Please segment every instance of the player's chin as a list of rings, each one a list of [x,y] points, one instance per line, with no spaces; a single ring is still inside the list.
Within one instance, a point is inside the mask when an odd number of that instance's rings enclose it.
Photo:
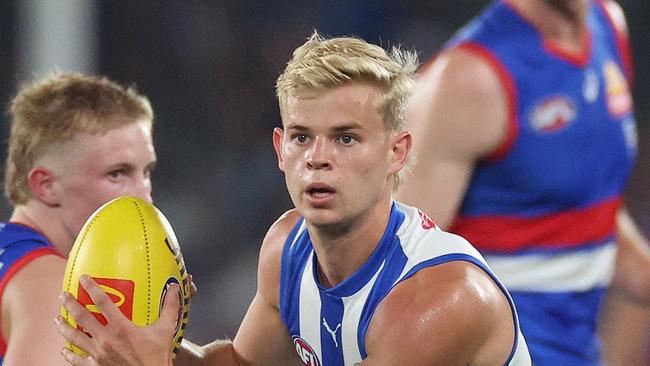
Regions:
[[[340,222],[340,215],[335,211],[329,208],[313,207],[310,205],[301,209],[301,213],[304,218],[312,225],[319,226],[327,226],[336,224]]]

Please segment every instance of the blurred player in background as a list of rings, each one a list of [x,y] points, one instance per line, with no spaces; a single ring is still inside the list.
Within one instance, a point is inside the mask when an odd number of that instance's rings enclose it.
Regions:
[[[439,224],[475,244],[511,292],[520,315],[522,327],[536,365],[601,365],[601,350],[597,335],[599,307],[608,284],[613,301],[635,302],[650,305],[650,264],[647,243],[628,215],[623,202],[624,189],[637,152],[637,139],[631,94],[632,64],[623,12],[616,3],[606,0],[510,0],[494,2],[449,42],[445,50],[421,72],[406,121],[413,134],[417,165],[398,195],[399,200],[422,207]],[[625,339],[629,351],[646,343],[646,339]],[[610,321],[619,330],[622,324]]]
[[[148,100],[131,88],[125,88],[107,79],[70,73],[54,75],[23,87],[10,104],[11,126],[5,175],[5,191],[14,208],[10,221],[0,226],[0,282],[1,314],[0,361],[4,365],[67,365],[59,351],[64,345],[51,319],[60,312],[59,296],[67,256],[80,229],[92,212],[104,203],[119,196],[130,195],[151,201],[151,172],[156,160],[152,139],[153,114]]]
[[[510,298],[476,250],[460,237],[443,232],[416,208],[393,202],[392,192],[399,184],[409,156],[412,136],[403,129],[407,98],[410,93],[416,56],[396,49],[391,55],[379,47],[354,38],[325,39],[316,34],[294,52],[293,57],[276,83],[284,129],[275,128],[272,140],[295,208],[274,222],[262,245],[259,262],[257,292],[233,341],[216,341],[201,348],[186,341],[175,365],[381,365],[531,365],[530,358]],[[104,327],[68,293],[64,296],[66,308],[92,337],[68,326],[60,316],[56,319],[64,336],[88,352],[92,358],[82,358],[65,349],[64,353],[73,365],[171,365],[170,342],[178,311],[176,295],[166,306],[159,322],[143,329],[129,322],[95,283],[87,278],[83,284],[109,323]]]

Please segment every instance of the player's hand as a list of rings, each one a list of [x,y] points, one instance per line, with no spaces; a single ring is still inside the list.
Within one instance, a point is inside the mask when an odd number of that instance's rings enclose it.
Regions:
[[[89,356],[84,357],[74,353],[67,348],[62,349],[63,357],[71,364],[77,366],[130,366],[151,366],[172,365],[172,357],[171,352],[173,336],[178,319],[180,307],[180,288],[176,285],[172,286],[166,294],[160,318],[152,326],[141,327],[134,324],[123,315],[117,307],[96,283],[89,276],[82,276],[79,281],[86,290],[99,310],[107,320],[107,326],[102,326],[91,313],[76,301],[74,297],[68,293],[62,293],[61,298],[62,304],[70,313],[78,324],[91,336],[71,327],[63,317],[59,315],[55,319],[59,333],[71,343],[87,352]]]

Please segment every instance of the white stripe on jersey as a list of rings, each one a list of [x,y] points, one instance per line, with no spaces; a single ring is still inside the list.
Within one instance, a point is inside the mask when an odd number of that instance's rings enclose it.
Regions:
[[[615,242],[611,242],[590,250],[583,250],[570,253],[534,254],[524,254],[513,256],[485,256],[487,262],[507,288],[511,291],[558,292],[586,291],[598,287],[606,287],[609,283],[613,274],[616,251]]]
[[[342,331],[344,358],[344,365],[353,365],[361,361],[361,356],[357,339],[358,329],[363,308],[369,295],[371,290],[375,283],[379,274],[383,268],[385,263],[384,261],[378,270],[367,284],[359,291],[351,297],[346,297],[342,298],[344,306],[343,326]]]
[[[320,330],[321,320],[321,306],[319,290],[314,280],[312,271],[313,267],[313,260],[314,256],[312,252],[301,276],[301,293],[299,306],[300,312],[300,328],[301,336],[312,348],[319,360],[323,360],[322,353]]]

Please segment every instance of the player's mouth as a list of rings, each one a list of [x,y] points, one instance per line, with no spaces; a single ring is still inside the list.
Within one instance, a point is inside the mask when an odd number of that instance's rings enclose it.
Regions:
[[[307,195],[309,202],[315,207],[321,207],[325,205],[332,199],[336,192],[334,188],[326,184],[322,183],[312,183],[306,187],[305,191]]]

